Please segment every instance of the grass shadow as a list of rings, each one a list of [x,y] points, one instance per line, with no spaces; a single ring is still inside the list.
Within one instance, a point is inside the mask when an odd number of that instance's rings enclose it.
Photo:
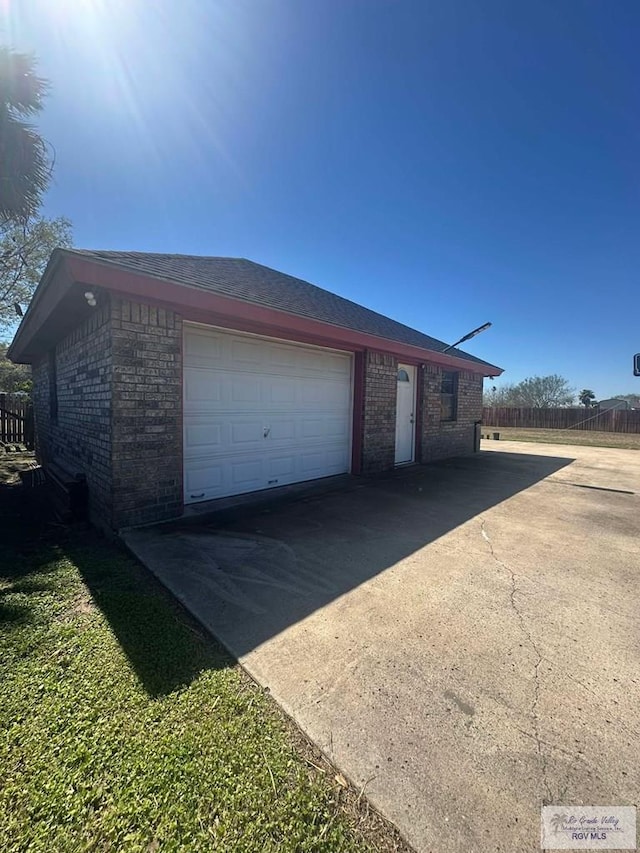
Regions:
[[[39,487],[25,488],[10,473],[0,479],[0,577],[3,583],[0,592],[0,630],[8,631],[41,621],[41,594],[57,597],[62,607],[68,599],[69,615],[94,610],[86,593],[69,588],[70,574],[60,575],[60,561],[67,559],[73,564],[87,588],[93,604],[100,610],[147,693],[154,698],[187,686],[205,670],[225,668],[234,664],[228,653],[205,634],[202,629],[162,586],[135,559],[88,528],[62,526],[52,517],[45,490]],[[0,459],[0,474],[4,460]]]
[[[29,621],[32,608],[27,601],[11,602],[12,595],[21,595],[23,599],[34,593],[53,592],[57,589],[56,581],[45,579],[48,574],[55,572],[56,562],[61,556],[60,546],[61,536],[66,533],[60,526],[53,524],[44,495],[38,490],[26,489],[11,477],[11,469],[15,463],[0,459],[0,487],[0,578],[2,582],[0,590],[0,624],[13,623],[24,624]]]
[[[100,610],[147,693],[154,698],[186,687],[204,671],[232,666],[236,663],[221,646],[215,643],[149,572],[126,553],[104,541],[91,531],[86,531],[81,535],[71,537],[64,548],[65,555],[77,567],[96,607]]]
[[[31,613],[31,607],[25,604],[12,602],[6,603],[0,601],[0,629],[5,630],[22,626],[26,624],[30,621]]]

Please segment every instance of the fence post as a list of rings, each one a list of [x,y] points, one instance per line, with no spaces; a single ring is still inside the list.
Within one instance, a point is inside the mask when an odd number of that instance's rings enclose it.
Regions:
[[[24,418],[24,443],[29,451],[33,451],[35,446],[35,430],[33,404],[30,400],[26,405]]]

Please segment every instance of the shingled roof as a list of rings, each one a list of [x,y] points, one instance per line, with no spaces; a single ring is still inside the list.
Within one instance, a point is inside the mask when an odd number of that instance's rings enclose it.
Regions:
[[[311,319],[437,352],[443,352],[448,345],[441,341],[306,281],[243,258],[213,257],[151,253],[71,249],[64,252],[177,284],[204,290]],[[455,347],[448,353],[487,368],[488,363]]]

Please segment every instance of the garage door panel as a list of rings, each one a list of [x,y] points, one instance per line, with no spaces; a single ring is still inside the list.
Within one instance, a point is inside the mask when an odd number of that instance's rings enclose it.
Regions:
[[[325,427],[324,419],[311,419],[307,418],[302,421],[301,426],[302,438],[320,438],[324,435]]]
[[[199,371],[185,371],[184,384],[184,399],[185,407],[192,403],[203,403],[201,404],[214,403],[219,404],[222,400],[223,395],[222,380],[220,376],[211,376],[210,372],[197,370]]]
[[[338,418],[332,417],[328,417],[326,420],[326,427],[325,425],[326,436],[335,439],[342,439],[348,441],[350,434],[350,421],[345,417]]]
[[[349,390],[345,388],[342,382],[336,382],[328,380],[317,380],[308,383],[300,382],[300,392],[301,402],[306,405],[311,404],[324,407],[343,406],[349,401],[350,395]]]
[[[210,424],[205,416],[200,416],[185,427],[185,456],[192,459],[251,450],[266,454],[284,445],[294,450],[303,450],[306,446],[348,444],[350,425],[346,418],[305,418],[301,412],[293,415],[275,418],[258,417],[249,419],[241,416],[225,416]],[[265,429],[269,432],[265,438]]]
[[[320,442],[324,444],[347,443],[349,438],[350,426],[350,422],[345,418],[334,418],[325,416],[316,418],[304,418],[299,423],[300,428],[299,433],[300,438],[307,441]]]
[[[205,494],[213,493],[222,489],[224,481],[224,464],[221,462],[213,462],[203,467],[199,467],[186,470],[185,477],[185,500],[195,497],[195,493],[204,493],[200,496],[204,498]]]
[[[243,365],[262,366],[264,358],[264,347],[261,341],[246,338],[244,339],[232,339],[230,343],[230,361],[238,363]]]
[[[210,334],[194,329],[189,329],[188,333],[184,335],[184,356],[185,362],[192,366],[200,366],[205,367],[218,366],[223,357],[224,347],[222,336],[218,334]]]
[[[234,446],[252,443],[257,445],[261,444],[264,439],[262,422],[258,420],[250,421],[238,421],[230,423],[230,444]]]
[[[199,454],[215,452],[223,448],[223,425],[218,423],[213,424],[207,422],[203,423],[192,423],[185,426],[185,446],[191,454]]]
[[[282,368],[289,369],[293,371],[300,367],[300,360],[298,351],[296,348],[273,345],[268,348],[268,358],[270,365],[276,368]]]
[[[263,477],[263,469],[264,461],[261,459],[239,460],[235,460],[230,463],[231,482],[232,486],[244,489],[248,487],[255,488],[257,484],[262,483]]]
[[[314,476],[318,471],[325,470],[325,452],[321,451],[302,453],[300,459],[302,472],[306,475],[310,477]]]
[[[326,357],[325,371],[332,373],[342,377],[350,377],[351,373],[351,359],[346,360],[342,357],[337,357],[333,355],[330,355]]]
[[[327,452],[327,467],[334,473],[340,473],[349,468],[349,455],[347,450],[342,446],[331,450],[330,448]]]
[[[248,460],[241,456],[231,458],[225,457],[204,464],[200,459],[195,467],[185,469],[185,503],[213,499],[231,494],[237,494],[262,489],[264,480],[264,460]]]
[[[185,502],[206,500],[286,485],[302,481],[343,473],[348,469],[348,453],[340,446],[331,449],[320,447],[315,451],[301,452],[298,447],[289,453],[270,452],[259,459],[248,460],[245,455],[221,456],[216,459],[195,459],[185,478]]]
[[[350,463],[352,358],[349,354],[307,347],[185,324],[184,417],[185,502],[204,500],[273,487],[348,471]]]
[[[346,453],[343,448],[337,448],[333,449],[324,449],[313,452],[301,453],[301,469],[302,473],[306,479],[313,479],[314,477],[325,476],[344,472],[344,468],[348,461]]]
[[[285,455],[281,456],[273,456],[266,460],[268,479],[288,477],[289,478],[295,478],[296,474],[296,457],[293,455]]]
[[[295,405],[296,401],[296,385],[290,380],[283,380],[271,379],[268,383],[265,396],[266,400],[275,406],[288,405]]]
[[[250,403],[253,405],[260,404],[262,400],[261,388],[262,384],[259,379],[252,377],[241,375],[232,379],[229,377],[225,377],[225,391],[228,395],[228,399],[233,403]]]
[[[278,419],[270,419],[268,424],[269,432],[268,438],[271,440],[271,443],[282,442],[289,442],[294,441],[297,437],[297,430],[298,425],[296,417],[289,417]]]

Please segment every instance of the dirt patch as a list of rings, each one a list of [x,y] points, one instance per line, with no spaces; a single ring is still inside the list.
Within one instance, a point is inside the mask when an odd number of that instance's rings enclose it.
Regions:
[[[60,620],[66,622],[76,621],[79,617],[82,618],[92,616],[97,610],[96,606],[88,591],[84,591],[60,617]]]
[[[76,613],[83,615],[88,615],[93,613],[96,609],[94,604],[91,598],[87,596],[88,597],[82,597],[77,600],[72,609]]]

